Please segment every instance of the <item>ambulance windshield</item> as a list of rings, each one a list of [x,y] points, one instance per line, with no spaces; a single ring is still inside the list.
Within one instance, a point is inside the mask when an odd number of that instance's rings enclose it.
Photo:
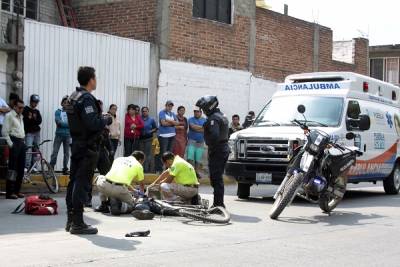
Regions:
[[[297,110],[298,105],[302,104],[307,108],[304,114],[307,119],[309,126],[323,126],[336,127],[340,125],[343,109],[343,98],[333,97],[309,96],[288,96],[286,97],[278,97],[274,98],[266,105],[253,124],[254,127],[275,126],[296,126],[291,122],[295,119],[300,120],[304,120],[304,117]]]

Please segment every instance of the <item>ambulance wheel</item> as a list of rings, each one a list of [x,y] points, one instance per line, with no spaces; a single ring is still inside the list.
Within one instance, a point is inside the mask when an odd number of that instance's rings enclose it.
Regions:
[[[241,199],[248,199],[250,195],[250,186],[252,185],[243,183],[238,183],[237,194],[238,198]]]
[[[384,189],[386,194],[398,194],[400,189],[400,164],[398,163],[397,163],[393,171],[390,176],[389,176],[383,181]]]

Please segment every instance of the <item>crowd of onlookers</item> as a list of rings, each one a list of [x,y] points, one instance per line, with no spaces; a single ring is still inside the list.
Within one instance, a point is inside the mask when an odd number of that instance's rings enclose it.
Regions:
[[[196,172],[202,168],[203,154],[205,149],[203,127],[206,121],[200,109],[195,107],[188,119],[185,115],[187,109],[183,106],[179,106],[176,110],[176,114],[173,110],[175,104],[170,100],[165,103],[165,107],[158,113],[158,119],[151,117],[149,108],[145,106],[141,107],[129,103],[122,123],[122,118],[118,118],[117,113],[118,108],[116,104],[111,104],[105,112],[102,101],[98,101],[98,105],[102,112],[110,114],[112,118],[112,124],[108,126],[104,132],[102,141],[98,167],[100,173],[106,172],[111,166],[115,154],[123,139],[123,156],[131,155],[133,151],[138,150],[143,151],[146,156],[144,167],[144,172],[162,172],[163,167],[161,155],[168,151],[187,159],[195,168]],[[38,108],[40,97],[35,94],[31,95],[29,104],[25,105],[18,95],[11,93],[8,104],[0,97],[0,131],[10,148],[10,170],[14,170],[17,182],[22,179],[23,175],[32,165],[32,154],[26,153],[26,148],[39,143],[42,120],[41,114]],[[62,173],[68,174],[71,138],[68,125],[68,120],[65,108],[69,96],[65,96],[61,99],[60,108],[55,111],[55,119],[56,129],[50,163],[53,168],[55,167],[59,150],[62,144],[64,153]],[[255,116],[254,112],[250,111],[241,125],[239,115],[233,115],[229,131],[229,135],[250,126]],[[11,190],[18,197],[20,186],[10,184]]]

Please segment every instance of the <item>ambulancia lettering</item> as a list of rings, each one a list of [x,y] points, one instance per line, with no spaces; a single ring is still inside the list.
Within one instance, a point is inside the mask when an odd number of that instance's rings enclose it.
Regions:
[[[337,89],[341,89],[340,85],[337,83],[301,83],[299,84],[289,84],[285,86],[285,90],[322,90],[329,89],[327,90]]]

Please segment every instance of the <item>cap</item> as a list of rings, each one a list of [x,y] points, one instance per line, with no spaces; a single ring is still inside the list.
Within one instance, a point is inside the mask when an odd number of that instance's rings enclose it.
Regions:
[[[166,105],[174,105],[174,103],[170,100],[169,99],[166,103]]]
[[[197,111],[201,112],[201,110],[198,106],[194,106],[193,109],[193,111]]]
[[[36,102],[36,103],[40,102],[40,99],[38,95],[36,94],[34,94],[30,96],[30,101],[32,102]]]

